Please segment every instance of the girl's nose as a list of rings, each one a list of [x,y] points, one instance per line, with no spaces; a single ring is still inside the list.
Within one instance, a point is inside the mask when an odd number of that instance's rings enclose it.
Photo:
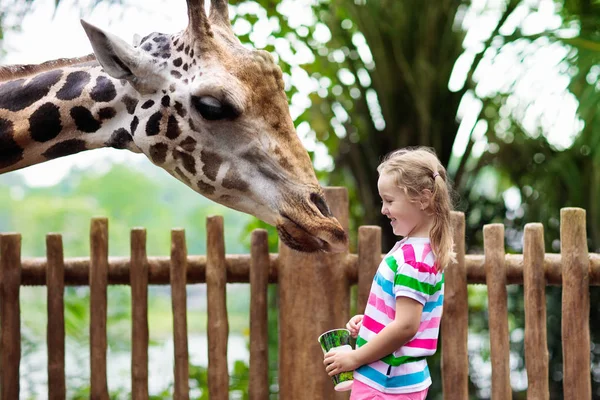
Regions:
[[[386,205],[382,205],[381,210],[381,212],[383,215],[387,215],[388,210],[387,209],[385,206]]]

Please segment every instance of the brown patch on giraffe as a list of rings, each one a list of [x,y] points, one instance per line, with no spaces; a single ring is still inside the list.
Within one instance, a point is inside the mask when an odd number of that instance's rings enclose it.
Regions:
[[[70,73],[67,77],[65,82],[61,89],[56,93],[56,97],[61,100],[72,100],[78,98],[82,93],[84,89],[89,83],[91,81],[91,77],[89,73],[85,71],[76,71]]]
[[[215,181],[218,172],[220,168],[223,161],[222,157],[216,153],[208,151],[202,150],[200,156],[201,161],[203,164],[202,170],[205,176],[212,181]]]
[[[178,79],[179,79],[183,76],[182,75],[179,71],[173,70],[170,73],[172,76]]]
[[[170,115],[168,119],[166,136],[170,139],[174,139],[180,136],[181,132],[177,119],[172,115]]]
[[[175,167],[175,172],[179,178],[181,180],[189,186],[191,186],[191,181],[179,167]]]
[[[238,170],[232,167],[227,172],[222,182],[222,186],[227,189],[235,189],[242,192],[247,192],[249,185],[246,181],[242,180],[240,174]]]
[[[42,73],[34,77],[32,80],[25,84],[26,79],[19,79],[7,82],[0,85],[0,109],[7,109],[14,112],[22,110],[45,97],[53,86],[59,81],[63,71],[61,70],[56,70]]]
[[[76,125],[78,130],[88,133],[93,133],[100,129],[102,124],[94,118],[90,110],[85,107],[81,106],[76,106],[71,109],[70,114],[74,121]]]
[[[220,196],[219,197],[219,201],[226,204],[231,204],[238,201],[238,197],[237,197],[230,195],[225,194]]]
[[[173,59],[173,64],[175,67],[179,67],[181,66],[183,62],[181,57],[179,57],[174,60]]]
[[[14,131],[13,124],[11,121],[0,118],[0,169],[5,168],[18,162],[23,159],[23,149],[14,141]]]
[[[105,107],[98,110],[98,117],[100,120],[104,120],[111,119],[117,115],[116,110],[112,107]]]
[[[61,117],[60,114],[59,107],[49,102],[44,104],[32,113],[29,119],[29,131],[32,138],[38,142],[46,142],[53,139],[58,136],[62,129]]]
[[[152,145],[149,150],[151,160],[156,164],[161,164],[165,162],[168,149],[168,145],[163,143],[159,143]]]
[[[133,140],[132,136],[127,130],[123,128],[119,128],[113,132],[109,140],[104,144],[108,147],[112,147],[118,149],[127,149]]]
[[[58,143],[52,146],[45,151],[42,155],[49,160],[57,158],[78,153],[87,150],[85,141],[78,139],[70,139]]]
[[[157,112],[150,116],[150,117],[147,122],[146,127],[146,135],[148,136],[152,136],[157,135],[160,131],[160,122],[162,118],[162,114],[161,112]]]
[[[214,194],[216,188],[211,185],[202,181],[198,181],[197,185],[199,189],[200,192],[206,195],[210,195]]]
[[[184,167],[190,174],[195,175],[197,171],[196,170],[196,165],[195,160],[193,156],[185,152],[178,150],[174,150],[173,155],[174,159],[179,160],[182,162]]]
[[[134,116],[134,117],[131,122],[130,125],[131,134],[134,135],[137,128],[139,124],[139,120],[137,116]]]
[[[179,146],[186,151],[191,153],[192,152],[196,149],[197,142],[193,137],[189,136],[181,142]]]
[[[175,101],[175,105],[174,106],[176,111],[179,116],[183,118],[186,116],[187,112],[183,106],[179,101]]]
[[[141,105],[142,109],[147,109],[151,108],[154,104],[155,102],[152,100],[148,100]]]
[[[96,84],[90,93],[90,97],[97,102],[107,102],[111,101],[115,98],[117,94],[116,89],[112,81],[108,78],[104,76],[98,76],[96,80]]]
[[[125,104],[127,112],[130,114],[134,114],[136,108],[139,101],[136,99],[128,95],[124,95],[121,100]]]

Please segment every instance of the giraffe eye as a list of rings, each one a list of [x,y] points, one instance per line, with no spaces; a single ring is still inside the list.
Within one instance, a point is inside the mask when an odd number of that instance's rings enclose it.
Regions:
[[[230,104],[222,102],[211,96],[192,96],[191,100],[194,107],[201,115],[204,119],[212,121],[227,119],[231,120],[240,115]]]

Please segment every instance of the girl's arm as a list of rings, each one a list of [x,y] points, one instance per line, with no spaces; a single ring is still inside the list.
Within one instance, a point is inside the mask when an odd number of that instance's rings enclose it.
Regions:
[[[416,300],[406,297],[401,296],[396,299],[396,313],[395,320],[385,327],[374,337],[367,343],[354,351],[344,352],[333,351],[326,354],[324,360],[326,366],[326,370],[330,376],[341,372],[353,370],[360,366],[374,362],[394,352],[415,336],[418,331],[420,324],[423,305]]]

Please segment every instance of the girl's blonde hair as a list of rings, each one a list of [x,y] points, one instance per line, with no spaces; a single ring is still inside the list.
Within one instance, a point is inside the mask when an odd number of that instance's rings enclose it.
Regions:
[[[429,234],[432,249],[436,257],[437,270],[442,271],[450,262],[455,260],[455,254],[453,250],[453,240],[450,213],[453,209],[451,198],[452,188],[445,169],[432,149],[424,147],[416,147],[397,150],[387,155],[377,169],[380,175],[389,174],[395,178],[395,184],[404,190],[410,202],[419,202],[429,195],[429,206],[426,210],[433,216],[433,226]]]

